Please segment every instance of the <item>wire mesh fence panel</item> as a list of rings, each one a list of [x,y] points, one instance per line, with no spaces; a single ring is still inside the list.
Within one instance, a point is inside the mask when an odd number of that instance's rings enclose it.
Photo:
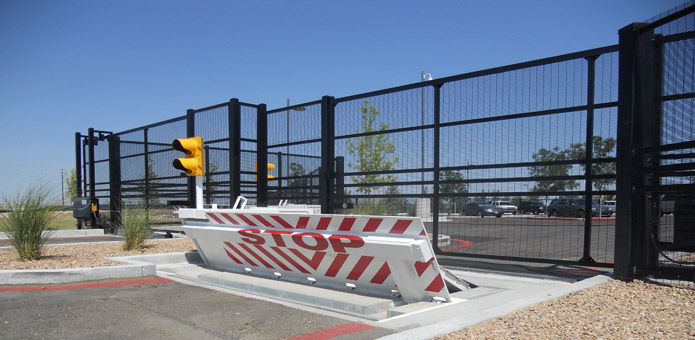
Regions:
[[[341,210],[346,213],[376,215],[415,215],[431,219],[430,213],[416,211],[416,205],[428,201],[433,193],[432,158],[433,88],[423,87],[339,101],[335,108],[335,156],[343,158],[344,184],[341,188],[344,202],[353,203],[353,208]]]
[[[268,185],[270,203],[276,203],[283,199],[291,203],[304,204],[319,204],[318,172],[321,165],[321,127],[319,123],[321,119],[321,104],[314,103],[282,110],[275,110],[268,114],[268,162],[276,167],[267,173],[274,178],[269,178]]]

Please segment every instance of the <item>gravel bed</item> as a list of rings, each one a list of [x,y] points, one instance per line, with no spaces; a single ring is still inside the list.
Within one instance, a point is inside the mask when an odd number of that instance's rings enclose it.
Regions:
[[[0,249],[0,270],[41,269],[76,268],[124,265],[123,263],[107,260],[106,257],[130,256],[137,255],[192,251],[196,249],[191,239],[169,239],[167,240],[146,240],[144,249],[127,251],[122,250],[124,242],[86,243],[82,244],[47,246],[43,248],[41,259],[34,261],[20,261],[15,249]]]
[[[669,286],[637,280],[629,283],[616,280],[612,280],[607,283],[551,300],[517,311],[496,319],[486,321],[465,329],[436,338],[440,340],[459,339],[645,339],[695,339],[695,286]]]
[[[459,331],[441,336],[436,339],[631,339],[695,339],[695,285],[680,286],[641,281],[626,282],[611,280],[610,282],[516,311],[500,318],[489,320]],[[19,261],[14,249],[0,249],[0,270],[71,268],[121,265],[104,257],[192,251],[195,247],[190,239],[175,239],[170,240],[148,240],[143,250],[122,251],[123,242],[115,242],[52,246],[45,247],[41,259],[34,261]]]

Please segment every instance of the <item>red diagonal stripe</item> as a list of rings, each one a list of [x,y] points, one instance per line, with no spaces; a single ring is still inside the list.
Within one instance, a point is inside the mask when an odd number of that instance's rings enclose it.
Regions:
[[[422,276],[422,275],[435,258],[433,256],[429,261],[425,262],[416,261],[414,265],[416,270],[418,274],[418,276]]]
[[[226,249],[224,249],[229,258],[230,258],[234,261],[239,264],[244,264],[234,256]]]
[[[221,224],[225,224],[224,221],[217,217],[215,214],[211,213],[206,213],[207,215],[213,219],[218,223]]]
[[[235,225],[240,225],[240,223],[234,219],[228,214],[224,213],[220,213],[221,217],[222,216],[230,222]]]
[[[425,290],[431,292],[439,292],[444,288],[445,284],[440,274],[438,274],[436,278],[431,282]]]
[[[313,269],[316,270],[320,264],[326,253],[327,252],[315,252],[312,258],[310,259],[305,256],[299,251],[298,250],[293,248],[289,248],[289,249],[292,253],[303,261],[307,264]]]
[[[370,218],[365,226],[363,230],[363,232],[372,232],[376,231],[383,220],[384,219],[376,218]]]
[[[237,214],[236,216],[238,217],[246,223],[247,225],[252,226],[258,226],[255,223],[245,216],[241,214]]]
[[[290,228],[290,229],[294,228],[283,219],[279,216],[271,216],[271,218],[272,218],[282,226],[285,228]]]
[[[299,229],[306,229],[308,222],[310,218],[308,217],[300,217],[297,223],[296,228]]]
[[[285,270],[288,271],[293,271],[289,268],[285,264],[275,257],[269,252],[266,249],[259,245],[255,245],[255,247],[274,262],[280,267]]]
[[[379,284],[383,284],[383,283],[388,277],[391,273],[390,269],[386,261],[384,263],[377,273],[375,275],[370,281],[370,283]]]
[[[426,231],[423,229],[420,233],[419,235],[421,236],[425,236],[426,235]]]
[[[276,247],[271,247],[271,248],[288,262],[298,269],[300,271],[303,273],[307,274],[310,272],[305,269],[298,263],[288,255],[281,250],[280,248]]]
[[[274,267],[272,266],[255,252],[248,246],[246,244],[240,243],[239,246],[241,247],[245,250],[260,262],[265,266],[270,269],[274,269]]]
[[[332,218],[328,217],[322,217],[320,219],[317,227],[316,230],[326,230],[328,227],[330,223]]]
[[[375,257],[369,256],[362,256],[347,277],[347,279],[352,280],[358,280],[374,258]]]
[[[325,276],[330,277],[335,277],[342,267],[344,263],[348,257],[348,255],[343,253],[339,253],[341,254],[337,254],[334,260],[327,271],[325,275]]]
[[[352,218],[346,217],[348,218],[344,218],[340,225],[338,230],[341,231],[350,231],[356,219],[357,218]]]
[[[410,225],[412,222],[412,220],[398,220],[389,232],[390,233],[399,234],[403,234]]]
[[[242,252],[229,242],[225,242],[225,243],[227,246],[241,257],[249,264],[257,267],[258,265],[256,264],[250,259]]]
[[[251,215],[259,221],[266,227],[274,227],[271,223],[264,219],[262,216],[258,215]]]

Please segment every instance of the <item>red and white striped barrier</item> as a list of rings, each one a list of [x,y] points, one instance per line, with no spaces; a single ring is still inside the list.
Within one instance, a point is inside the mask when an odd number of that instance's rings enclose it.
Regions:
[[[450,296],[423,224],[419,218],[411,217],[356,216],[342,215],[320,215],[310,214],[310,210],[292,209],[255,208],[249,209],[179,209],[178,213],[183,223],[183,229],[187,236],[192,239],[206,264],[234,272],[247,273],[266,277],[385,296],[400,295],[406,303],[421,301],[450,301]]]

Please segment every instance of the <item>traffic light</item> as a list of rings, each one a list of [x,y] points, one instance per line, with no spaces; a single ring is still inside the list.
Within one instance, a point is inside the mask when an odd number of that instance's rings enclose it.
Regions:
[[[204,167],[203,142],[202,137],[189,137],[191,138],[179,139],[175,139],[172,143],[173,148],[186,154],[185,158],[178,158],[173,161],[172,165],[177,169],[184,171],[187,176],[202,176],[205,174]]]
[[[267,163],[267,170],[274,170],[275,168],[275,164],[271,163]],[[269,179],[275,178],[275,176],[268,174],[267,177]],[[258,165],[256,161],[256,165],[255,172],[258,173]],[[257,176],[254,176],[254,180],[257,181]]]

